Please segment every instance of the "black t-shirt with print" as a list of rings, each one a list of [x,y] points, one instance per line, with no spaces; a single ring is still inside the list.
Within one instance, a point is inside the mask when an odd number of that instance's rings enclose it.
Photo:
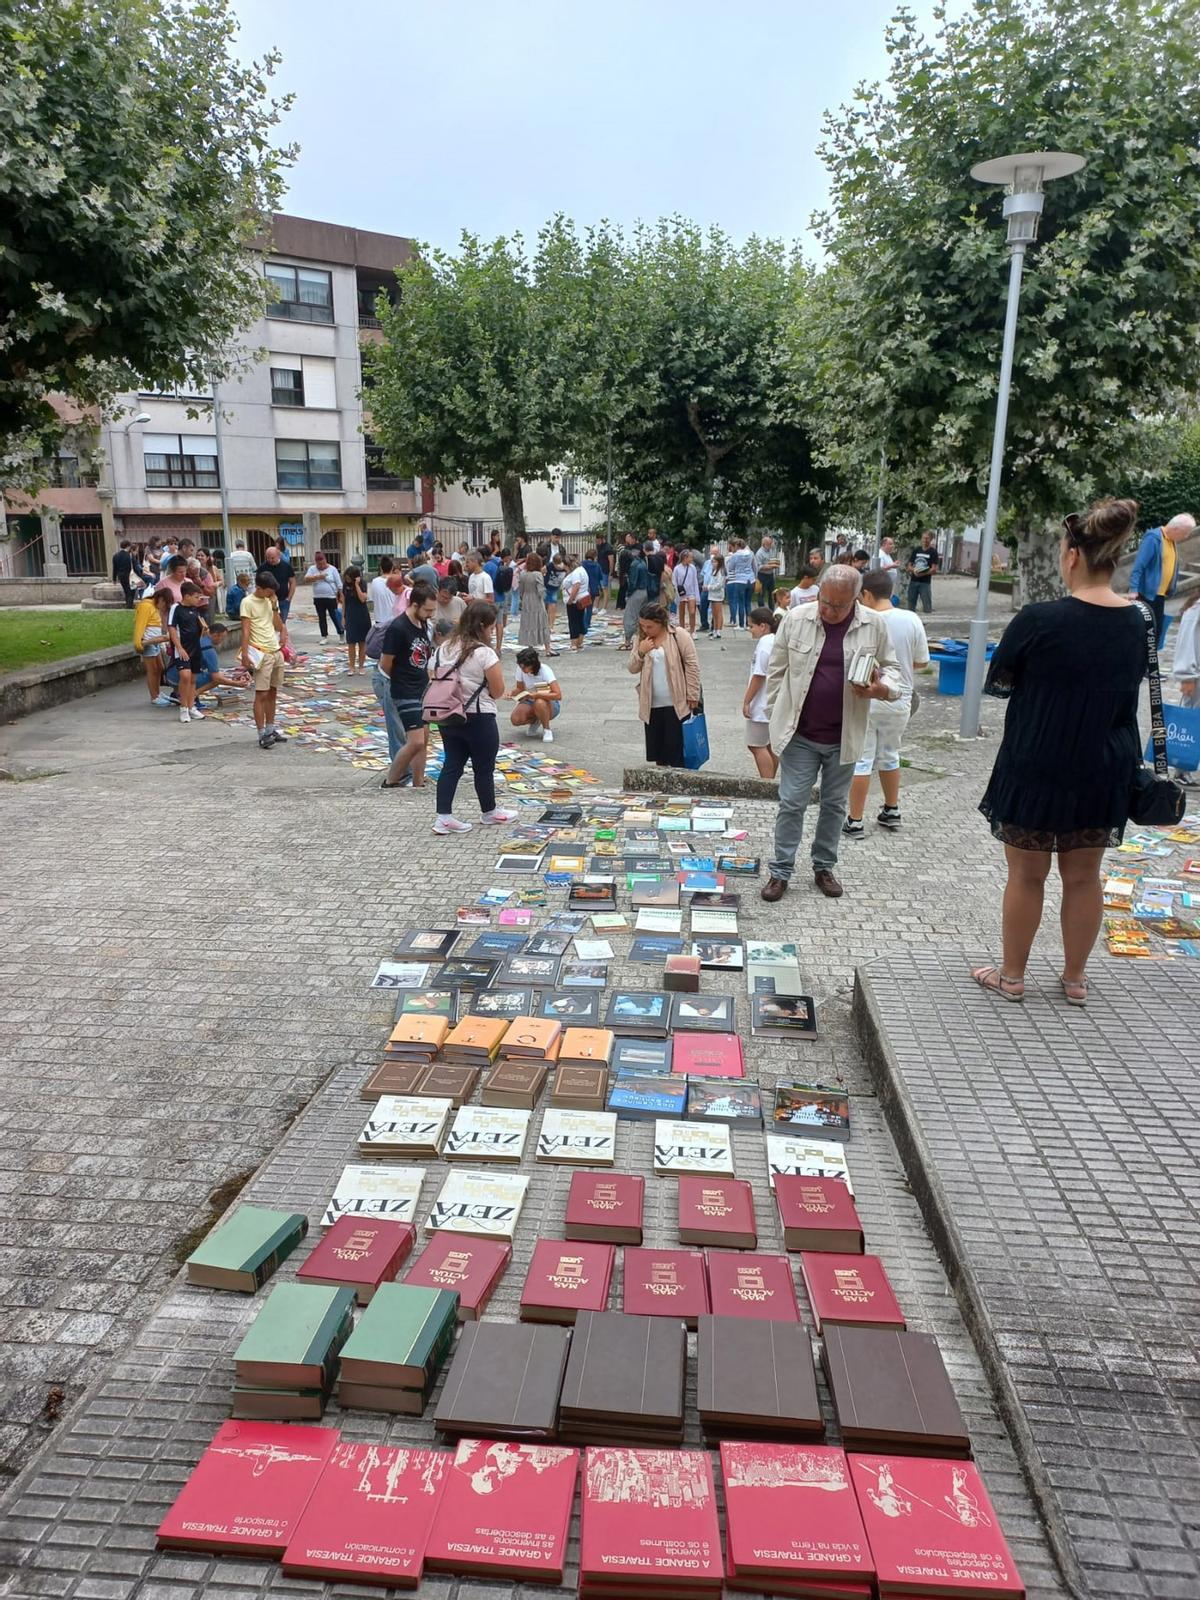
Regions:
[[[183,652],[191,659],[199,655],[203,633],[202,614],[198,608],[181,604],[176,604],[172,621],[177,631]]]
[[[931,578],[940,567],[940,558],[936,549],[932,548],[927,550],[922,547],[917,547],[910,553],[909,562],[912,568],[912,576],[915,581],[922,581]]]
[[[390,679],[392,700],[397,703],[420,701],[428,685],[428,664],[431,652],[431,643],[427,624],[414,623],[405,612],[388,625],[383,639],[381,654],[393,658]]]

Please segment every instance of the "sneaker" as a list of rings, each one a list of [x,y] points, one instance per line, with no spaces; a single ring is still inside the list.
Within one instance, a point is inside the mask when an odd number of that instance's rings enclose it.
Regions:
[[[187,724],[190,722],[189,711],[181,706],[179,714],[180,723]]]
[[[273,742],[269,736],[265,734],[261,734],[258,738],[258,745],[261,750],[271,750]]]
[[[546,729],[542,735],[542,742],[547,743],[554,742],[554,734],[550,729]]]
[[[205,720],[205,713],[197,707],[190,708],[189,716],[191,721]]]
[[[269,739],[272,744],[288,742],[288,736],[283,735],[277,731],[273,730],[269,735]]]
[[[876,821],[881,827],[895,830],[901,827],[902,819],[900,808],[885,807],[877,814]]]
[[[499,826],[516,820],[518,815],[517,811],[498,808],[483,816],[481,820],[483,825],[490,825]]]
[[[460,820],[451,816],[444,818],[439,816],[435,821],[432,831],[436,834],[447,835],[471,831],[472,824]]]
[[[171,695],[160,693],[152,702],[152,706],[160,708],[168,708],[172,703]]]
[[[857,838],[865,837],[865,828],[863,820],[847,817],[843,823],[841,831],[844,837]]]

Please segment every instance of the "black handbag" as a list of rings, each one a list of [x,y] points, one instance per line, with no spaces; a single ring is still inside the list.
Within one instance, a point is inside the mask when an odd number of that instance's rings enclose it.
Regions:
[[[1186,806],[1186,797],[1182,785],[1168,777],[1167,745],[1156,637],[1156,623],[1152,609],[1139,601],[1146,623],[1149,670],[1148,674],[1154,760],[1153,770],[1140,763],[1131,783],[1129,806],[1129,819],[1141,826],[1173,826],[1182,819]]]

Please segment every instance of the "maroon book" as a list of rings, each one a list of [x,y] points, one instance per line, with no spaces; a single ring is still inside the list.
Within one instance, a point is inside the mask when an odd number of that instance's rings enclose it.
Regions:
[[[661,1250],[650,1247],[627,1247],[624,1252],[623,1300],[622,1310],[627,1314],[671,1317],[685,1321],[689,1327],[696,1328],[698,1317],[709,1311],[707,1278],[703,1254],[693,1250]]]
[[[580,1571],[581,1591],[599,1593],[616,1585],[631,1589],[650,1584],[663,1595],[719,1594],[724,1572],[710,1457],[705,1451],[608,1448],[588,1448],[585,1458],[582,1504]]]
[[[318,1242],[298,1271],[297,1278],[304,1282],[354,1288],[359,1305],[367,1304],[380,1284],[394,1280],[400,1267],[412,1250],[416,1234],[411,1224],[381,1219],[364,1219],[346,1214],[339,1217]]]
[[[265,1555],[282,1555],[340,1437],[336,1429],[247,1421],[228,1421],[218,1429],[157,1531],[158,1547]]]
[[[784,1234],[785,1248],[791,1250],[842,1253],[861,1253],[864,1248],[863,1230],[852,1195],[843,1180],[785,1174],[778,1174],[775,1179],[774,1192]]]
[[[742,1078],[744,1074],[744,1063],[741,1039],[738,1035],[730,1033],[699,1033],[677,1032],[674,1036],[674,1045],[671,1074],[706,1077]]]
[[[463,1438],[457,1446],[427,1548],[426,1565],[432,1571],[560,1583],[579,1460],[579,1450],[549,1445]]]
[[[751,1184],[747,1181],[728,1177],[707,1177],[684,1173],[678,1179],[679,1237],[682,1243],[754,1250],[757,1241],[757,1229]]]
[[[797,1322],[801,1320],[790,1263],[784,1255],[709,1249],[706,1254],[710,1301],[713,1315]]]
[[[536,1244],[521,1296],[520,1315],[522,1320],[573,1324],[579,1311],[606,1311],[615,1253],[613,1244],[541,1239]]]
[[[579,1171],[572,1174],[565,1217],[564,1234],[569,1239],[595,1240],[603,1242],[641,1244],[645,1181],[643,1176]]]
[[[851,1454],[848,1458],[852,1482],[875,1563],[881,1594],[906,1594],[971,1600],[978,1595],[996,1600],[1022,1600],[1026,1592],[977,1469],[968,1461],[918,1457]]]
[[[450,1456],[445,1451],[342,1442],[337,1446],[283,1554],[283,1571],[294,1575],[365,1580],[402,1587],[416,1587],[421,1578],[426,1544],[442,1492]]]
[[[801,1266],[818,1334],[825,1323],[904,1328],[906,1324],[880,1258],[870,1255],[802,1252]]]
[[[835,1590],[844,1583],[848,1594],[869,1595],[875,1567],[851,1479],[845,1451],[831,1446],[767,1442],[757,1443],[737,1441],[720,1444],[721,1467],[725,1487],[727,1570],[731,1580],[759,1579],[758,1587],[774,1591],[776,1578],[785,1594],[789,1588],[804,1585]]]
[[[507,1241],[472,1237],[457,1233],[437,1233],[404,1275],[404,1283],[439,1289],[450,1289],[459,1295],[459,1321],[474,1320],[480,1317],[511,1258],[511,1246]]]

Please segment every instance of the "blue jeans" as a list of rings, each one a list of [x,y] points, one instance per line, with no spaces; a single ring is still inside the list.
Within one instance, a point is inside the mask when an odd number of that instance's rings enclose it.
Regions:
[[[915,612],[919,609],[923,609],[927,614],[932,612],[931,593],[931,579],[920,580],[913,578],[909,581],[908,596],[908,608]]]
[[[519,592],[515,582],[509,594],[508,603],[508,611],[510,616],[516,618],[519,614],[520,605],[519,602]]]
[[[742,582],[727,583],[726,591],[729,608],[730,627],[748,626],[750,584]]]
[[[388,743],[389,760],[393,760],[406,741],[406,734],[391,694],[390,679],[376,666],[372,673],[372,687],[384,714]]]
[[[699,602],[699,624],[702,629],[708,629],[709,625],[709,596],[707,590],[702,590]]]
[[[854,762],[841,763],[839,745],[816,744],[796,732],[779,756],[779,806],[774,837],[773,856],[768,866],[770,877],[788,881],[794,869],[797,852],[802,841],[805,812],[810,803],[812,788],[820,776],[820,810],[811,850],[813,871],[830,870],[837,866],[839,838],[846,815]]]

